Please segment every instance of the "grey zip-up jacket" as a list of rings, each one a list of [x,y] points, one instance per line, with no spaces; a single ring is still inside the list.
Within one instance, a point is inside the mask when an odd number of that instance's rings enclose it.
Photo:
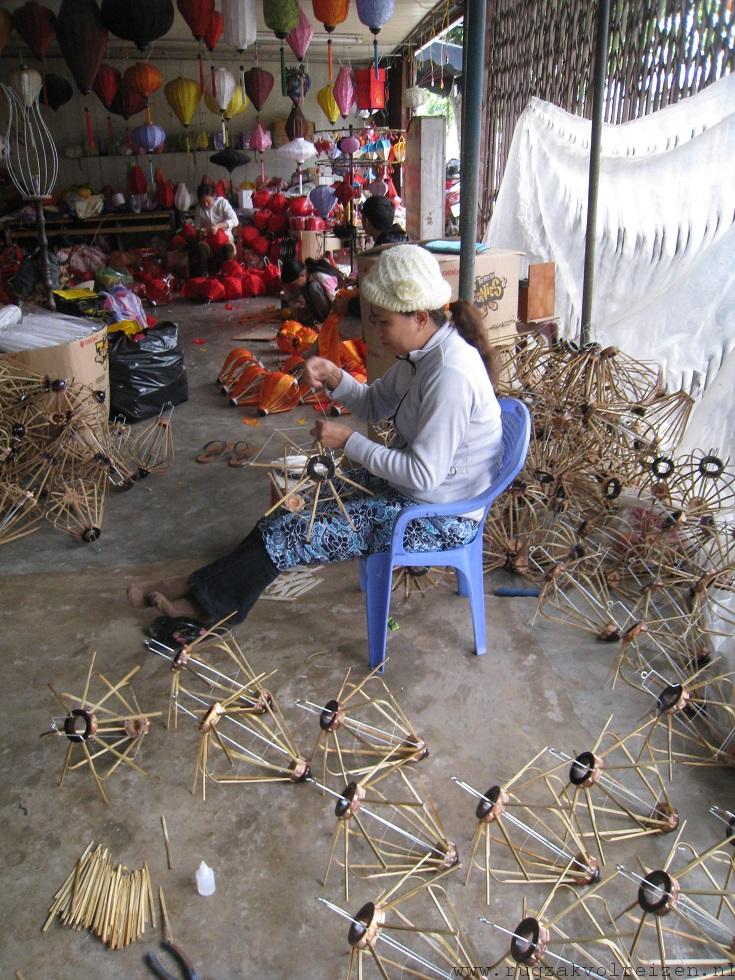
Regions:
[[[431,503],[444,503],[468,499],[486,490],[501,467],[503,454],[500,409],[480,353],[465,341],[451,324],[445,323],[423,347],[398,360],[381,379],[365,386],[343,371],[341,381],[331,394],[360,418],[373,422],[392,418],[397,436],[389,449],[356,432],[348,438],[344,451],[350,458],[373,474],[383,478],[402,494],[416,501]]]

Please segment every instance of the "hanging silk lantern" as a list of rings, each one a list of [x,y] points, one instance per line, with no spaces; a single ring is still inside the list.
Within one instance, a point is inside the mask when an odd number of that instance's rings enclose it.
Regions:
[[[283,41],[288,35],[299,23],[299,9],[297,0],[263,0],[263,12],[266,25],[277,37]],[[286,68],[283,42],[280,49],[281,88],[284,96],[286,95]]]
[[[311,83],[310,76],[301,68],[288,70],[286,76],[286,94],[292,101],[296,105],[301,103],[310,89]]]
[[[210,52],[214,51],[217,44],[223,33],[223,18],[221,13],[215,10],[210,17],[204,37],[204,41],[207,48]]]
[[[189,127],[201,99],[201,91],[198,81],[180,76],[167,83],[164,89],[164,96],[177,118],[185,128]]]
[[[299,62],[303,62],[314,35],[313,29],[303,10],[299,7],[299,22],[289,33],[286,39],[290,48]]]
[[[0,52],[4,48],[6,44],[13,26],[13,20],[11,14],[3,8],[0,8]]]
[[[43,82],[41,74],[32,68],[22,65],[10,71],[8,78],[8,83],[18,97],[24,107],[29,108],[37,101]]]
[[[323,25],[327,33],[331,34],[339,24],[346,19],[349,9],[349,0],[312,0],[312,5],[315,18]],[[330,36],[327,43],[328,67],[329,82],[333,81],[333,66],[332,43]]]
[[[245,91],[253,104],[257,112],[260,112],[272,90],[274,83],[274,76],[269,72],[256,65],[245,73]]]
[[[333,94],[333,83],[330,82],[317,92],[317,101],[320,107],[332,125],[336,122],[340,114],[339,108]]]
[[[133,42],[141,52],[146,50],[154,41],[168,33],[174,22],[174,8],[172,0],[102,0],[101,12],[103,21],[107,29],[117,37]]]
[[[255,0],[222,0],[223,36],[225,43],[242,52],[250,46],[255,43],[257,35],[257,16],[255,6]]]
[[[51,73],[49,73],[44,76],[43,84],[44,98],[44,103],[54,111],[69,102],[73,95],[73,89],[70,83],[64,77]]]
[[[386,104],[385,92],[386,86],[386,69],[378,68],[377,74],[373,68],[361,68],[354,71],[356,90],[356,98],[358,110],[368,110],[368,115],[373,111],[384,109]]]
[[[353,135],[351,134],[339,140],[338,147],[341,152],[348,155],[353,155],[360,149],[360,141]]]
[[[228,121],[244,112],[248,105],[248,100],[241,87],[237,84],[229,102],[223,112],[213,98],[209,93],[205,93],[204,98],[205,104],[210,111],[217,114],[223,114],[226,121]]]
[[[250,134],[249,144],[251,149],[256,151],[263,152],[272,146],[272,140],[270,132],[258,121]]]
[[[52,11],[35,0],[27,2],[13,13],[12,18],[13,27],[37,59],[41,61],[45,60],[50,44],[55,34],[55,16]]]
[[[56,29],[57,38],[61,51],[81,93],[85,95],[91,91],[93,83],[106,52],[108,41],[108,32],[104,26],[96,0],[62,0],[57,20]]]
[[[212,94],[213,100],[222,115],[222,131],[223,145],[227,143],[226,120],[226,110],[238,87],[234,77],[227,69],[212,67]]]
[[[296,162],[299,179],[299,193],[301,194],[303,188],[301,170],[301,165],[309,158],[316,155],[316,149],[313,143],[299,137],[279,147],[276,151],[277,155],[283,158],[291,160]]]
[[[137,92],[131,90],[123,80],[113,101],[110,111],[114,114],[119,115],[126,120],[130,119],[134,115],[142,111],[146,108],[146,100]]]
[[[313,188],[309,195],[310,200],[319,216],[326,220],[329,216],[336,205],[337,197],[333,187],[326,185],[320,185]]]
[[[354,102],[354,87],[351,74],[348,68],[343,65],[339,71],[333,86],[333,95],[343,119],[350,114],[352,106]]]
[[[290,141],[301,137],[306,137],[307,122],[299,105],[294,105],[292,110],[287,119],[285,126],[286,132]]]
[[[212,15],[215,9],[214,0],[177,0],[177,6],[192,34],[197,41],[203,41]]]
[[[251,149],[260,152],[261,180],[265,181],[265,176],[263,156],[263,152],[272,146],[272,138],[270,133],[258,120],[250,135],[249,144]]]
[[[129,66],[126,70],[123,77],[126,84],[129,88],[146,98],[158,91],[163,83],[163,76],[160,70],[150,62],[139,62]]]
[[[177,6],[195,39],[201,44],[204,39],[211,18],[214,11],[214,0],[177,0]],[[198,57],[199,66],[200,86],[201,93],[205,92],[204,70],[201,51],[201,47]]]
[[[410,110],[415,111],[424,105],[428,99],[428,94],[425,89],[415,85],[408,88],[404,91],[404,103]]]
[[[122,77],[119,71],[109,64],[103,63],[100,68],[94,81],[93,90],[107,110],[111,110],[116,96],[122,82]]]
[[[159,126],[146,124],[136,127],[132,132],[132,137],[134,145],[150,155],[157,149],[164,144],[166,137],[165,131]]]
[[[374,68],[376,79],[378,75],[378,48],[377,35],[393,14],[394,8],[394,0],[356,0],[357,10],[360,21],[368,27],[374,36],[373,44],[374,54]]]

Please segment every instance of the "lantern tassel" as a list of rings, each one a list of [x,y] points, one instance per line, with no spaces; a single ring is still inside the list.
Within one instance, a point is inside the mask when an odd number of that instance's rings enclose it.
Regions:
[[[374,61],[374,68],[376,82],[379,78],[379,67],[378,44],[377,37],[374,37],[373,43]]]
[[[261,151],[260,157],[261,177],[261,181],[265,184],[265,178],[264,159],[264,155]]]
[[[287,96],[286,74],[285,53],[283,44],[281,45],[280,52],[280,61],[281,79],[282,95]]]
[[[148,98],[146,101],[146,124],[150,127],[152,124],[152,120],[150,107]]]
[[[86,133],[89,151],[92,152],[94,149],[94,137],[93,133],[90,113],[88,108],[86,106],[84,110],[85,116]]]
[[[333,80],[333,63],[332,40],[330,36],[327,41],[328,70],[328,76],[331,83]]]
[[[200,91],[203,96],[205,91],[204,66],[201,51],[201,49],[198,56],[199,69],[200,87]]]

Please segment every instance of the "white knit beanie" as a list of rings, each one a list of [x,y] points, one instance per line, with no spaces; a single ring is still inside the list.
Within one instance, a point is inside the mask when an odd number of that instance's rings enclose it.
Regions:
[[[370,304],[392,311],[404,313],[442,309],[449,302],[451,295],[451,286],[442,276],[441,269],[435,257],[425,249],[417,245],[405,244],[391,247],[384,252],[375,266],[360,282],[360,294],[362,299]]]

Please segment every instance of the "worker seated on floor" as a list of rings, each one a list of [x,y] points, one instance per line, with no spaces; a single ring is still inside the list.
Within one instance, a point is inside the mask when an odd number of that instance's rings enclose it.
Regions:
[[[501,414],[490,377],[496,366],[481,315],[473,303],[458,301],[446,309],[452,291],[433,255],[417,245],[399,245],[385,251],[360,286],[382,344],[397,360],[381,379],[362,385],[329,359],[314,356],[306,361],[304,382],[348,407],[357,418],[373,422],[390,417],[396,434],[387,447],[339,422],[320,418],[311,433],[320,441],[311,460],[316,481],[325,476],[344,497],[339,504],[328,496],[310,517],[284,508],[263,518],[230,553],[186,577],[131,586],[127,597],[133,606],[151,605],[164,615],[149,626],[149,634],[163,639],[183,616],[209,625],[229,616],[228,627],[243,621],[262,592],[279,574],[297,566],[346,560],[389,550],[395,517],[410,502],[447,503],[466,500],[486,491],[501,467],[503,454]],[[482,512],[414,521],[408,525],[405,542],[409,551],[441,551],[468,544],[479,531]],[[337,458],[344,452],[355,468],[344,471],[337,469]]]
[[[233,231],[240,223],[233,208],[225,198],[217,196],[213,187],[203,182],[197,189],[198,204],[194,216],[194,226],[198,233],[196,245],[197,253],[193,260],[198,263],[198,274],[204,276],[218,271],[223,261],[234,258],[236,252],[233,235]]]
[[[340,272],[325,259],[314,260],[309,258],[303,263],[295,259],[286,259],[281,265],[281,278],[284,296],[289,318],[305,324],[323,323],[331,311],[335,296],[343,278]]]

